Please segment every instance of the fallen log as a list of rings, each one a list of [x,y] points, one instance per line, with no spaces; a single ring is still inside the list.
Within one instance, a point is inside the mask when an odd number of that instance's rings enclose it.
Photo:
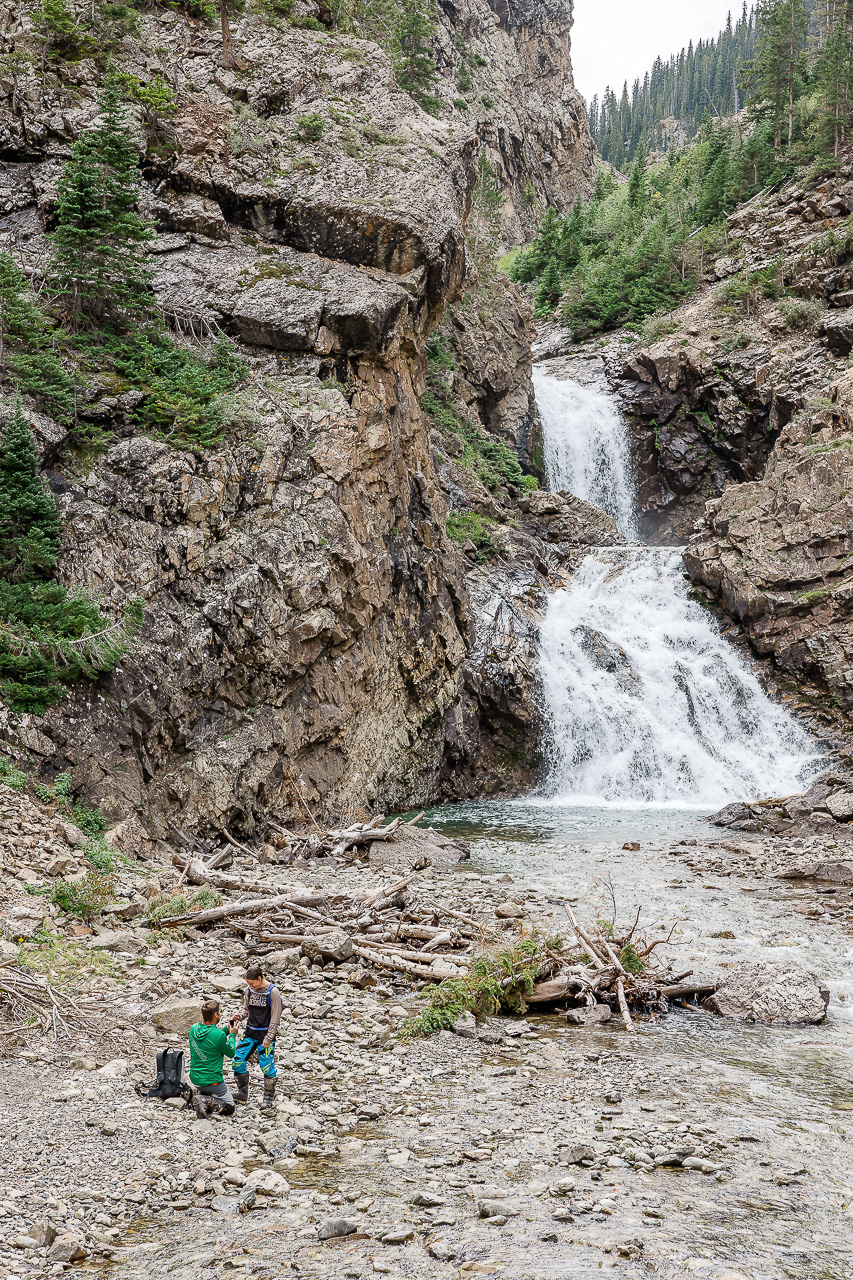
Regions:
[[[291,905],[287,896],[283,896],[239,903],[225,904],[215,908],[164,918],[158,922],[161,927],[181,926],[187,924],[195,926],[216,922],[235,916],[251,915],[279,907],[287,907]]]
[[[356,955],[380,967],[384,967],[412,974],[419,977],[429,978],[434,980],[446,976],[462,975],[468,971],[451,964],[446,967],[453,972],[439,974],[427,966],[400,958],[394,955],[386,955],[361,946],[354,946],[353,950]],[[443,959],[442,956],[434,959]]]
[[[659,994],[669,999],[677,999],[693,995],[708,995],[716,992],[717,982],[707,981],[706,982],[682,983],[671,985],[663,985],[658,988]]]

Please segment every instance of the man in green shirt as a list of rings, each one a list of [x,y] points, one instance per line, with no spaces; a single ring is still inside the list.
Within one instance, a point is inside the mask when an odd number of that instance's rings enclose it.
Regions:
[[[239,1014],[232,1017],[228,1024],[228,1032],[219,1028],[220,1003],[213,999],[208,999],[201,1007],[202,1021],[192,1025],[189,1033],[190,1055],[189,1080],[198,1088],[192,1100],[197,1116],[203,1118],[210,1114],[232,1115],[235,1110],[235,1103],[228,1086],[224,1083],[223,1062],[225,1056],[234,1057],[236,1047],[235,1032],[239,1022]]]

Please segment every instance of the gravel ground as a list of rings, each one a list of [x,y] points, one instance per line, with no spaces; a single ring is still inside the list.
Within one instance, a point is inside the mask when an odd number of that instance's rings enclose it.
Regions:
[[[616,1026],[596,1030],[569,1028],[557,1016],[491,1020],[470,1037],[444,1032],[427,1042],[399,1042],[394,1029],[417,1004],[414,990],[401,978],[360,990],[354,966],[281,968],[278,978],[286,1009],[278,1044],[280,1083],[275,1117],[259,1114],[260,1074],[253,1068],[251,1100],[231,1119],[196,1120],[191,1111],[137,1097],[135,1084],[152,1078],[155,1048],[171,1040],[152,1021],[164,997],[193,999],[219,990],[226,1012],[241,990],[243,946],[234,936],[189,932],[182,942],[149,936],[140,955],[107,955],[108,968],[80,981],[113,994],[123,1022],[121,1058],[92,1042],[69,1050],[45,1037],[11,1050],[4,1064],[6,1137],[0,1205],[0,1276],[49,1276],[75,1269],[126,1278],[227,1276],[244,1269],[258,1275],[439,1277],[498,1274],[513,1279],[597,1275],[603,1269],[732,1280],[779,1275],[735,1261],[751,1248],[762,1252],[755,1222],[773,1218],[776,1236],[791,1236],[791,1275],[811,1275],[796,1262],[796,1237],[804,1230],[817,1239],[847,1208],[840,1187],[814,1179],[814,1170],[849,1165],[845,1125],[826,1126],[823,1108],[797,1100],[799,1129],[751,1100],[743,1078],[667,1049],[664,1037],[630,1039]],[[507,892],[506,878],[470,874],[463,868],[423,872],[418,889],[491,920]],[[334,869],[314,865],[268,870],[281,885],[368,892],[398,874],[382,868]],[[674,846],[673,854],[721,875],[772,857],[772,840],[757,848],[728,841],[716,847]],[[554,928],[554,904],[515,883],[512,896],[525,902],[526,924]],[[91,938],[71,941],[59,926],[63,945],[85,960]],[[160,867],[161,884],[174,873]]]

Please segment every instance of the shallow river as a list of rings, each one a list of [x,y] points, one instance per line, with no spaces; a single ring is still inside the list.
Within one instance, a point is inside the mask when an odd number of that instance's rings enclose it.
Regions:
[[[814,887],[694,871],[668,852],[685,840],[709,847],[722,843],[721,832],[705,823],[702,811],[668,808],[579,807],[538,801],[472,803],[433,810],[430,817],[437,828],[469,839],[473,854],[467,876],[509,874],[519,884],[553,898],[555,928],[567,933],[561,903],[568,898],[580,919],[592,920],[594,908],[604,900],[604,880],[611,875],[621,921],[632,920],[639,905],[646,923],[677,924],[671,945],[661,950],[684,969],[713,974],[736,960],[795,961],[817,972],[831,987],[831,1001],[827,1023],[806,1029],[753,1027],[719,1021],[706,1013],[675,1010],[659,1024],[641,1023],[632,1043],[621,1028],[589,1032],[590,1044],[604,1053],[629,1050],[660,1064],[662,1073],[680,1065],[683,1080],[696,1087],[696,1107],[688,1106],[690,1120],[705,1107],[763,1144],[753,1193],[725,1205],[697,1199],[690,1224],[674,1232],[673,1258],[688,1244],[697,1249],[696,1272],[702,1261],[726,1259],[755,1276],[853,1276],[853,1170],[850,1163],[853,1121],[853,939],[845,926],[807,921],[792,910],[800,901],[815,902]],[[639,851],[621,848],[639,841]]]

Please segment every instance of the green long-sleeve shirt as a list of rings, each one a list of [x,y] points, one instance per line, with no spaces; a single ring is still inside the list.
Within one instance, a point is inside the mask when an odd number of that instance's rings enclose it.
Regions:
[[[191,1082],[199,1087],[223,1082],[223,1060],[225,1056],[233,1059],[236,1049],[234,1033],[228,1034],[213,1024],[198,1022],[192,1026],[189,1033],[190,1055],[190,1069],[189,1074]]]

